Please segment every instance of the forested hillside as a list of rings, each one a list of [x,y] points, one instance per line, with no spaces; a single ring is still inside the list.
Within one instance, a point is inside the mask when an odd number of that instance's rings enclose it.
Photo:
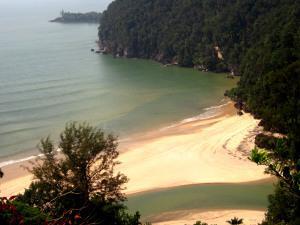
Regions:
[[[169,63],[211,71],[230,71],[241,76],[238,87],[226,93],[237,102],[237,106],[253,114],[262,120],[261,124],[266,131],[279,132],[280,136],[264,132],[256,137],[257,148],[253,150],[251,159],[261,165],[267,166],[266,172],[276,176],[279,180],[275,194],[269,197],[270,204],[266,218],[265,224],[300,224],[300,75],[300,0],[115,0],[104,13],[99,30],[100,44],[104,51],[116,55],[130,57],[150,58],[165,63]]]
[[[259,116],[266,115],[265,124],[268,129],[287,131],[287,125],[284,118],[289,116],[292,110],[291,105],[283,107],[286,113],[283,117],[268,111],[268,107],[260,107],[265,104],[272,108],[277,101],[284,104],[283,100],[280,96],[280,91],[287,87],[283,94],[289,95],[290,87],[299,83],[299,78],[295,77],[291,78],[275,75],[287,69],[295,70],[298,64],[296,62],[300,57],[300,1],[293,0],[152,0],[115,0],[103,14],[99,31],[100,46],[106,51],[116,55],[129,57],[150,58],[166,63],[172,63],[190,67],[194,66],[200,69],[214,71],[231,71],[242,76],[239,88],[229,93],[237,96],[248,103],[248,108]],[[281,86],[276,85],[269,91],[268,86],[281,82]],[[274,94],[273,98],[268,98],[270,93]],[[291,84],[282,81],[287,79]]]
[[[124,55],[130,57],[152,58],[167,63],[176,62],[183,66],[199,66],[199,68],[207,69],[217,71],[222,71],[230,69],[237,69],[243,58],[250,47],[255,46],[258,42],[262,42],[271,35],[268,31],[274,31],[274,24],[278,28],[278,20],[283,26],[289,21],[296,22],[298,3],[294,0],[262,0],[258,1],[252,0],[245,0],[241,1],[235,0],[151,0],[153,1],[145,0],[117,0],[112,3],[104,13],[99,31],[99,37],[104,47],[114,54]],[[218,58],[215,47],[219,47],[225,60]]]

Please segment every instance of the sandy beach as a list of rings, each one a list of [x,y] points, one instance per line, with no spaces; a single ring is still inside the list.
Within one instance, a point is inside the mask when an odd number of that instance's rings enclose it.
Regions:
[[[126,146],[126,151],[121,154],[120,159],[121,163],[120,170],[128,176],[130,180],[127,186],[127,193],[135,193],[152,189],[169,187],[189,184],[208,183],[241,182],[251,181],[268,178],[264,173],[264,168],[260,167],[248,160],[249,154],[254,145],[254,139],[255,135],[258,131],[258,125],[259,121],[254,119],[249,113],[242,116],[237,116],[233,104],[222,107],[220,115],[209,119],[199,120],[179,124],[168,129],[157,131],[145,137],[137,138]],[[123,152],[125,148],[123,145]]]
[[[218,210],[203,212],[195,210],[190,211],[179,211],[170,213],[162,214],[155,219],[159,220],[161,218],[164,222],[157,222],[152,225],[193,225],[197,221],[206,222],[204,223],[212,224],[225,225],[229,223],[225,222],[235,217],[243,218],[244,224],[251,225],[256,225],[262,222],[264,218],[265,212],[263,211],[239,210]]]
[[[119,148],[121,153],[119,159],[122,163],[118,169],[128,176],[130,180],[125,191],[129,194],[153,189],[169,187],[190,184],[206,183],[241,182],[252,181],[267,178],[268,176],[264,174],[264,168],[258,166],[248,160],[249,153],[254,146],[254,137],[258,130],[258,125],[259,121],[254,119],[249,113],[242,116],[237,116],[232,102],[220,108],[216,116],[206,119],[186,121],[176,124],[168,128],[133,137],[130,139],[121,143]],[[13,195],[23,191],[30,183],[32,176],[21,166],[29,166],[28,161],[23,163],[15,164],[2,168],[5,174],[4,178],[1,181],[1,193],[5,196]]]
[[[128,176],[130,180],[127,186],[126,193],[131,194],[156,189],[190,184],[209,183],[234,183],[251,181],[268,178],[264,173],[264,168],[258,166],[248,160],[249,153],[254,146],[254,138],[259,129],[258,126],[259,121],[254,119],[249,113],[242,116],[237,116],[232,102],[220,108],[216,116],[206,119],[187,120],[172,126],[168,128],[155,131],[142,135],[134,137],[121,143],[119,148],[121,153],[119,159],[122,163],[118,169]],[[31,182],[32,176],[20,166],[29,163],[23,163],[9,166],[2,168],[6,176],[1,181],[0,187],[2,196],[9,196],[22,192]],[[202,219],[202,214],[197,213],[192,215],[187,213],[183,219],[158,224],[188,224],[195,217]],[[256,218],[261,219],[264,212],[259,211],[249,212],[243,211],[243,213],[249,213]],[[219,213],[228,215],[221,210]],[[215,215],[215,213],[204,215]],[[213,219],[210,221],[215,223]]]

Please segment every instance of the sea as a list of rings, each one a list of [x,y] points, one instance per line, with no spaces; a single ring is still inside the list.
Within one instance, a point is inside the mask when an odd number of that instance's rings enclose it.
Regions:
[[[56,144],[59,136],[66,124],[73,121],[86,122],[118,136],[120,140],[127,138],[133,135],[164,128],[180,122],[187,122],[196,119],[202,119],[213,115],[218,105],[225,104],[224,95],[225,90],[232,88],[236,84],[236,80],[227,79],[225,74],[218,74],[198,71],[193,69],[175,67],[166,67],[156,62],[150,60],[115,58],[109,55],[96,54],[90,50],[96,47],[98,24],[69,24],[51,23],[47,21],[59,16],[60,10],[76,12],[103,11],[111,0],[0,0],[0,167],[24,160],[38,154],[37,145],[41,139],[50,136]]]

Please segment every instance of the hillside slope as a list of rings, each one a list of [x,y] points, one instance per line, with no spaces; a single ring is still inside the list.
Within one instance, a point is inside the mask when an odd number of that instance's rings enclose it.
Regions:
[[[267,35],[265,31],[272,30],[277,23],[268,24],[266,20],[270,16],[283,14],[290,15],[289,18],[284,18],[283,24],[288,20],[292,19],[295,8],[300,4],[293,0],[277,0],[273,1],[259,0],[260,1],[248,0],[241,1],[235,0],[159,0],[129,0],[125,1],[121,0],[117,0],[112,3],[104,13],[99,31],[99,37],[102,44],[108,51],[116,55],[131,57],[150,58],[166,63],[177,63],[182,66],[196,66],[201,69],[206,69],[216,71],[233,70],[238,74],[238,67],[249,48],[258,42],[265,39]],[[220,56],[219,48],[223,57]]]
[[[247,109],[266,121],[265,125],[269,129],[287,131],[284,118],[291,113],[291,104],[281,97],[280,90],[284,90],[284,94],[288,95],[291,85],[297,89],[299,84],[299,77],[289,78],[277,75],[275,71],[282,75],[282,70],[299,60],[300,56],[300,2],[295,0],[172,0],[116,0],[109,5],[108,9],[104,12],[99,29],[99,38],[102,50],[115,55],[128,57],[149,58],[165,63],[179,64],[180,66],[195,67],[202,70],[219,71],[228,71],[242,75],[239,87],[228,94],[236,100],[247,102]],[[286,113],[280,116],[275,111],[279,109],[273,105],[283,103]],[[297,70],[299,63],[288,70]],[[269,98],[270,92],[274,94],[273,98]],[[266,87],[273,85],[272,91]],[[272,78],[267,74],[272,71]],[[282,82],[287,79],[291,83]]]

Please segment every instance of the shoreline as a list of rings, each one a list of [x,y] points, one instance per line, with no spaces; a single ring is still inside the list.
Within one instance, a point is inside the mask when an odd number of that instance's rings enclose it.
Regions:
[[[201,128],[207,127],[218,121],[220,119],[225,115],[235,115],[235,109],[232,108],[233,104],[231,101],[223,102],[225,99],[220,102],[220,105],[205,108],[203,113],[190,117],[162,127],[160,127],[156,130],[152,130],[140,133],[133,134],[126,138],[119,140],[119,150],[120,154],[124,153],[131,150],[139,144],[145,143],[147,142],[154,141],[159,138],[168,136],[177,135],[189,134],[197,131],[198,122],[201,123]]]
[[[142,216],[142,221],[146,222],[148,221],[153,223],[181,219],[185,218],[180,212],[184,211],[190,215],[190,214],[202,212],[232,210],[262,211],[266,211],[268,204],[267,196],[273,193],[273,184],[276,180],[272,178],[256,181],[240,183],[220,183],[200,184],[180,186],[162,189],[153,190],[129,195],[126,205],[132,213],[136,211],[140,212]],[[234,216],[240,217],[239,214]]]
[[[258,127],[259,121],[254,119],[250,114],[245,114],[241,116],[236,115],[236,111],[232,102],[221,108],[222,113],[211,118],[183,123],[169,129],[152,132],[124,143],[120,145],[121,153],[119,159],[122,163],[119,167],[121,171],[129,177],[126,193],[129,194],[151,190],[192,184],[215,183],[238,183],[258,180],[271,177],[268,175],[264,174],[264,167],[258,166],[247,159],[254,146],[254,140],[255,136],[261,129]]]
[[[142,194],[150,191],[154,192],[161,189],[190,185],[224,183],[234,183],[253,182],[270,178],[270,176],[264,174],[264,168],[253,163],[248,160],[248,156],[251,150],[254,146],[254,138],[259,129],[258,125],[259,121],[254,119],[249,113],[242,116],[238,116],[232,102],[220,106],[220,110],[213,116],[205,119],[199,118],[187,119],[166,128],[134,136],[121,142],[119,148],[120,153],[119,160],[122,164],[116,168],[130,178],[125,193],[129,196]],[[23,191],[30,184],[32,177],[23,167],[30,166],[30,162],[27,161],[3,167],[4,177],[0,182],[1,196],[7,196],[14,195]],[[176,223],[171,222],[166,224],[175,225]],[[219,213],[225,211],[220,209]]]
[[[160,127],[156,130],[152,129],[153,130],[142,131],[135,133],[131,134],[127,137],[122,137],[124,138],[119,139],[119,146],[125,144],[129,142],[132,143],[145,138],[162,131],[170,130],[170,128],[174,128],[180,126],[178,125],[186,124],[193,121],[200,120],[206,120],[212,118],[218,117],[219,115],[224,113],[222,108],[231,103],[232,102],[225,98],[220,101],[217,105],[209,107],[203,109],[203,112],[194,116],[188,117],[180,121],[180,120]],[[3,168],[11,166],[25,163],[34,160],[39,157],[43,155],[38,152],[37,148],[32,148],[27,151],[8,156],[2,156],[0,163],[0,168]],[[124,149],[119,149],[120,153]]]
[[[244,224],[258,224],[262,222],[265,217],[265,210],[253,210],[229,209],[223,210],[225,209],[216,209],[214,210],[205,211],[201,210],[184,210],[161,214],[155,217],[154,218],[154,222],[151,224],[156,225],[193,225],[197,221],[205,222],[206,223],[211,224],[224,225],[229,224],[225,221],[232,219],[234,217],[238,216],[238,218],[243,218]]]
[[[232,183],[234,182],[218,182],[204,183],[200,183],[190,184],[180,185],[172,187],[157,188],[144,191],[136,192],[129,194],[126,195],[129,197],[138,197],[146,194],[150,194],[155,193],[159,191],[167,191],[176,188],[182,188],[195,187],[199,186],[199,187],[203,186],[216,185],[229,185],[233,184],[242,185],[259,185],[268,183],[272,183],[276,181],[276,178],[274,177],[267,177],[269,178],[265,178],[251,181]]]
[[[175,134],[192,132],[192,129],[187,129],[183,126],[190,124],[197,121],[203,121],[203,125],[207,122],[207,126],[213,122],[213,119],[216,119],[225,114],[233,114],[232,108],[229,109],[227,106],[232,105],[232,102],[225,99],[223,99],[218,105],[212,106],[204,109],[204,112],[196,115],[171,124],[166,126],[161,127],[157,130],[147,131],[148,132],[134,134],[126,138],[119,140],[119,149],[120,155],[128,151],[137,144],[152,140],[157,137],[157,134],[165,136]],[[34,160],[43,155],[39,154],[31,154],[33,155],[25,156],[22,158],[17,157],[6,161],[0,162],[0,167],[4,173],[4,177],[0,181],[0,194],[7,196],[16,194],[24,191],[29,185],[33,177],[26,168],[31,168],[31,161],[36,161]],[[32,153],[35,150],[31,150]],[[175,129],[180,127],[180,129]]]

